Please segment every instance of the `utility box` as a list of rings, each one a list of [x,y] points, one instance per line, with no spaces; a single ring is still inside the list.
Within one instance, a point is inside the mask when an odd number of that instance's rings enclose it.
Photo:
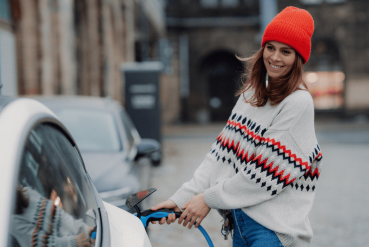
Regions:
[[[122,65],[121,70],[125,79],[125,89],[126,109],[137,129],[142,139],[143,138],[149,138],[157,140],[161,143],[161,117],[160,94],[160,75],[163,70],[163,64],[160,62],[134,62],[132,63],[126,63]]]

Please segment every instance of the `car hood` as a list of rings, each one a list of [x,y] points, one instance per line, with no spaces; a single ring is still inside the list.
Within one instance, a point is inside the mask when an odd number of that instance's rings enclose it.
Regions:
[[[96,188],[99,192],[117,189],[122,188],[125,184],[125,178],[127,178],[132,168],[132,163],[126,161],[126,156],[122,153],[111,153],[81,152],[86,168]]]

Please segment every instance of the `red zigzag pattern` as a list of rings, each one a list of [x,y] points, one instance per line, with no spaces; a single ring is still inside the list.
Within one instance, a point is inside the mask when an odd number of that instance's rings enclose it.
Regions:
[[[286,186],[294,182],[297,178],[290,179],[291,173],[284,174],[285,170],[278,171],[279,165],[273,168],[273,162],[267,163],[268,158],[263,160],[261,154],[257,157],[253,154],[248,158],[248,152],[245,153],[245,149],[240,150],[240,141],[236,145],[233,139],[231,142],[229,137],[227,138],[223,136],[222,132],[217,138],[218,143],[223,147],[233,151],[236,155],[239,158],[247,163],[251,162],[262,168],[262,171],[267,171],[267,175],[272,175],[273,179],[278,178],[279,182],[283,182],[285,187]],[[266,143],[271,144],[280,151],[287,155],[306,170],[305,177],[306,178],[309,176],[313,178],[315,177],[319,177],[320,173],[318,168],[312,169],[308,162],[305,162],[290,150],[287,149],[285,145],[283,145],[278,141],[272,138],[265,138],[246,127],[248,126],[242,124],[235,121],[228,120],[227,125],[237,129],[236,132],[244,130],[245,135],[248,135],[254,142],[258,141],[262,143]],[[319,153],[315,158],[316,159],[322,157],[322,153],[320,151]]]

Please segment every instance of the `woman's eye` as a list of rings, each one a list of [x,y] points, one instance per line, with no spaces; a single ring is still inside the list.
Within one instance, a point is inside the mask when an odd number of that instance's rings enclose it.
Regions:
[[[272,50],[274,48],[271,46],[267,46],[267,49]]]
[[[291,54],[291,52],[287,50],[284,50],[283,53],[286,54]]]

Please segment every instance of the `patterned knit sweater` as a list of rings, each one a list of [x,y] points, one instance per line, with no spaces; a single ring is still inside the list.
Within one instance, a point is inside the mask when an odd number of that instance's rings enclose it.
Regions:
[[[197,169],[189,182],[183,184],[181,188],[170,198],[180,208],[193,196],[200,193],[204,193],[204,200],[209,207],[215,209],[232,209],[241,208],[250,217],[259,223],[276,232],[284,247],[295,246],[307,246],[313,235],[308,216],[313,204],[315,194],[316,184],[320,174],[322,154],[316,139],[314,127],[314,108],[312,99],[308,91],[298,90],[287,97],[279,104],[273,107],[268,103],[263,107],[254,107],[246,103],[242,95],[235,106],[226,125],[212,146],[205,159]],[[252,91],[244,94],[246,98],[251,98]]]
[[[29,205],[21,215],[16,214],[12,215],[11,233],[21,247],[27,246],[32,247],[44,246],[47,247],[76,247],[75,236],[82,232],[88,236],[88,226],[81,219],[77,220],[75,219],[63,210],[56,206],[55,206],[53,202],[41,196],[37,191],[30,188],[25,188],[25,194],[29,199]]]

